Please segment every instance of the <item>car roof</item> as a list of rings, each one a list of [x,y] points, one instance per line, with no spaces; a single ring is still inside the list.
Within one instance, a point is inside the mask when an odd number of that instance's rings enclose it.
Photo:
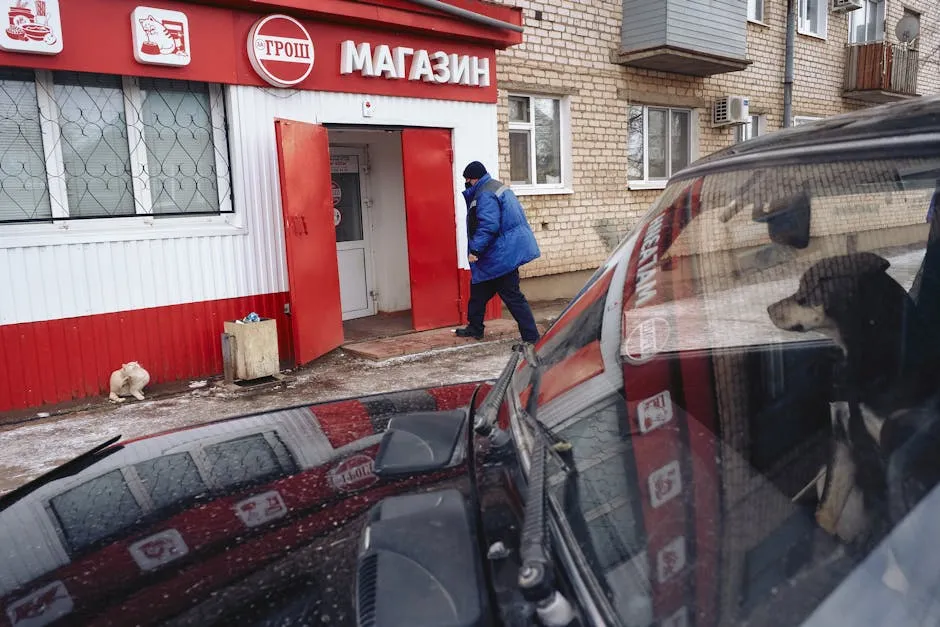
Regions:
[[[738,166],[745,164],[750,168],[762,161],[773,161],[785,154],[799,160],[801,154],[826,153],[831,157],[833,151],[845,150],[847,144],[853,144],[853,150],[843,155],[848,158],[857,158],[862,154],[855,149],[893,150],[892,142],[929,143],[935,146],[940,138],[940,95],[932,95],[867,108],[818,120],[795,127],[790,127],[725,148],[696,161],[674,176],[673,181],[688,178],[733,165]]]

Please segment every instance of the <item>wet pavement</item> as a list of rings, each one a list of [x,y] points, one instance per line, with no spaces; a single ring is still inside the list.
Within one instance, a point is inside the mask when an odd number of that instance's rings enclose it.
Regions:
[[[496,341],[468,342],[415,355],[406,355],[378,361],[361,358],[340,349],[295,372],[290,372],[288,382],[278,388],[259,391],[235,391],[218,378],[184,384],[169,392],[139,402],[131,398],[119,406],[97,398],[94,405],[64,414],[38,418],[32,413],[27,421],[0,426],[0,495],[116,435],[128,439],[214,420],[273,409],[406,389],[493,379],[498,376],[508,359],[513,342],[518,340],[517,335],[500,333]],[[560,312],[565,303],[556,301],[549,303],[533,303],[533,310],[539,323],[544,327]]]

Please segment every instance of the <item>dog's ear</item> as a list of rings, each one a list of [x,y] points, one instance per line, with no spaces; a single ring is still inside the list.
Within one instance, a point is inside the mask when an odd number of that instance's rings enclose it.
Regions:
[[[876,254],[869,252],[864,252],[860,253],[855,253],[849,256],[856,268],[859,275],[875,274],[885,272],[890,266],[890,262],[886,259]]]

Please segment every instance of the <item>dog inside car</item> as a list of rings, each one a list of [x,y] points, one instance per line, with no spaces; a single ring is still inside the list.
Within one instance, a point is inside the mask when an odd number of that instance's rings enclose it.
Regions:
[[[940,479],[940,345],[937,332],[922,319],[908,293],[886,272],[891,263],[877,254],[866,252],[824,258],[804,272],[795,293],[767,307],[769,316],[776,327],[795,332],[817,331],[831,338],[842,349],[843,359],[837,367],[831,414],[830,459],[818,477],[816,518],[821,527],[847,543],[868,546],[896,525]]]

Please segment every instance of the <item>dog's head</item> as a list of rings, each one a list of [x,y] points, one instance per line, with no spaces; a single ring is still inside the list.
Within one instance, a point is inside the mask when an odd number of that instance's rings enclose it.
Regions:
[[[864,252],[826,258],[814,264],[801,277],[797,291],[792,295],[768,306],[768,313],[775,326],[784,330],[803,332],[815,330],[837,337],[839,330],[836,320],[845,308],[850,308],[861,283],[872,276],[882,273],[891,265],[887,260],[873,253]]]
[[[132,361],[121,365],[122,369],[125,373],[129,373],[137,370],[141,368],[140,364],[136,361]]]

